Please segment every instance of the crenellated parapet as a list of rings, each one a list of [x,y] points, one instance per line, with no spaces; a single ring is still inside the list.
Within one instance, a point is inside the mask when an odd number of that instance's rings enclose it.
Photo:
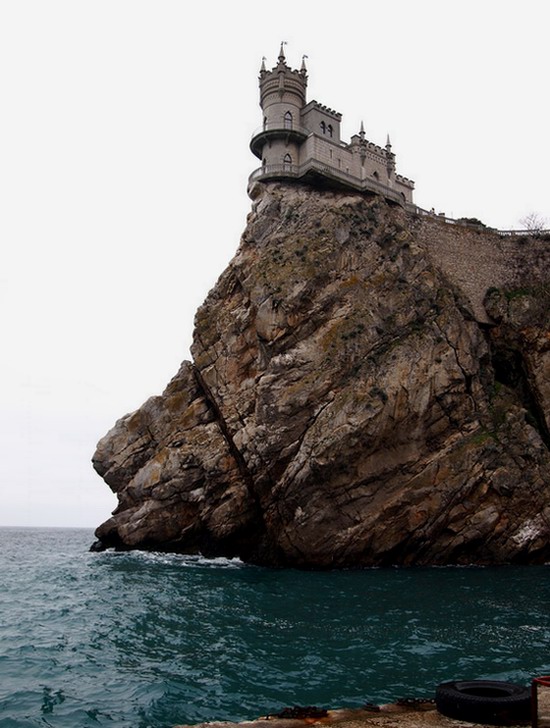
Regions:
[[[402,205],[412,205],[413,181],[396,173],[396,159],[389,139],[384,147],[366,139],[364,127],[346,143],[341,140],[341,113],[314,100],[307,102],[307,72],[304,55],[300,70],[290,68],[286,62],[283,43],[276,63],[270,71],[263,60],[259,75],[260,103],[263,113],[263,125],[253,134],[250,144],[251,150],[263,163],[251,176],[249,182],[279,179],[292,179],[376,193]]]
[[[414,189],[414,181],[407,178],[401,175],[397,174],[395,178],[397,182],[401,184],[410,188],[411,190]]]

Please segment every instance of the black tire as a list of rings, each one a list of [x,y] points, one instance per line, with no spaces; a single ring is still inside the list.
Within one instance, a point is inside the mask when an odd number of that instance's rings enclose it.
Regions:
[[[456,681],[444,683],[438,686],[436,690],[436,706],[438,711],[448,717],[475,723],[483,723],[493,725],[514,725],[530,722],[531,712],[531,693],[530,688],[506,682],[482,680],[475,681]]]

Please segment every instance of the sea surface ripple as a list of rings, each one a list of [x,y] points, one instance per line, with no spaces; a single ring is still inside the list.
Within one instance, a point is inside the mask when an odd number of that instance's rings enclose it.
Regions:
[[[167,728],[177,723],[248,719],[292,705],[351,706],[392,701],[401,697],[432,696],[436,685],[444,680],[485,678],[527,683],[532,676],[550,673],[550,568],[545,567],[380,569],[318,573],[267,569],[244,565],[241,561],[149,553],[88,553],[93,533],[84,529],[5,529],[0,529],[0,563],[3,587],[0,591],[0,728],[54,727]]]

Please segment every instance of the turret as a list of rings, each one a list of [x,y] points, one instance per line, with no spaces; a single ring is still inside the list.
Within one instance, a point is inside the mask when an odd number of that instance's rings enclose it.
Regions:
[[[387,174],[390,181],[394,179],[396,165],[395,164],[395,155],[392,151],[392,146],[390,140],[389,134],[387,135],[386,148],[385,146],[386,154]]]
[[[263,123],[261,128],[255,132],[250,144],[251,151],[261,160],[263,165],[296,165],[298,161],[298,152],[299,146],[307,136],[308,132],[300,127],[300,113],[306,103],[307,73],[304,55],[300,70],[294,70],[287,65],[284,50],[284,43],[281,44],[277,65],[268,71],[265,66],[265,61],[262,61],[259,78],[260,94],[260,104],[263,114]]]
[[[260,105],[263,111],[265,122],[268,127],[273,126],[288,128],[299,126],[300,112],[306,102],[307,74],[304,61],[300,70],[292,70],[286,63],[284,52],[284,46],[282,42],[277,65],[270,71],[261,71],[259,80],[260,90]]]

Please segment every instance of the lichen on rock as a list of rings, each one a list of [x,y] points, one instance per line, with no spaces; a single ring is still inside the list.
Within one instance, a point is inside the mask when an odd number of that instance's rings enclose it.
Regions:
[[[439,222],[419,221],[379,198],[281,183],[257,184],[252,192],[253,209],[236,255],[196,314],[192,355],[161,396],[149,399],[138,411],[121,419],[99,443],[93,465],[120,498],[116,512],[96,533],[103,547],[152,548],[233,556],[268,565],[313,568],[399,564],[495,563],[544,560],[550,553],[550,464],[546,434],[549,412],[548,337],[527,309],[513,315],[496,291],[487,298],[486,320],[479,322],[474,303],[436,253]],[[499,355],[511,339],[522,354],[523,387],[536,402],[536,418],[530,413],[528,396],[510,382],[500,382]]]

